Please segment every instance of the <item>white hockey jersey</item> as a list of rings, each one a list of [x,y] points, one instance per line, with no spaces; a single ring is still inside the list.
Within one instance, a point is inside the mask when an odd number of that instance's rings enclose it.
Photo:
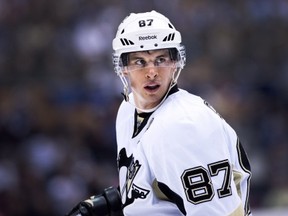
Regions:
[[[158,109],[143,120],[141,130],[133,135],[137,128],[135,118],[135,107],[129,103],[123,102],[119,109],[116,122],[118,153],[119,183],[123,206],[124,216],[158,216],[195,215],[200,216],[251,215],[248,203],[250,176],[250,166],[248,160],[235,132],[215,111],[209,104],[199,97],[189,93],[184,90],[180,89],[168,97]]]

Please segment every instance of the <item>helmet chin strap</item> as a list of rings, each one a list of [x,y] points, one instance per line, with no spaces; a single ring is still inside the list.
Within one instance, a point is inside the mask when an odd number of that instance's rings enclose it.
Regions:
[[[181,68],[177,68],[176,72],[175,70],[174,72],[168,89],[167,90],[163,98],[162,99],[159,104],[154,107],[150,109],[143,109],[139,107],[133,102],[129,100],[129,90],[128,83],[126,79],[123,74],[120,75],[121,79],[122,82],[124,86],[123,93],[121,93],[123,96],[126,102],[128,102],[135,107],[138,112],[140,112],[149,113],[154,111],[163,104],[163,103],[167,97],[170,91],[177,83],[177,81],[181,71]],[[176,77],[175,75],[176,73]]]

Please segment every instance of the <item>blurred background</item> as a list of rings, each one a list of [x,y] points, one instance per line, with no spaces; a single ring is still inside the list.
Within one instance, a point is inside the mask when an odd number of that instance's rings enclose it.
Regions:
[[[240,0],[236,1],[222,0],[215,1],[203,0],[148,0],[142,1],[122,0],[0,0],[0,216],[57,216],[66,214],[75,204],[91,195],[99,193],[106,187],[117,184],[116,149],[114,123],[118,106],[121,100],[122,84],[113,71],[111,56],[112,51],[111,42],[121,21],[131,12],[142,12],[154,9],[166,15],[181,33],[187,53],[187,64],[180,77],[179,86],[208,100],[237,132],[250,158],[253,174],[250,199],[255,215],[277,215],[269,211],[288,207],[288,110],[288,0]]]

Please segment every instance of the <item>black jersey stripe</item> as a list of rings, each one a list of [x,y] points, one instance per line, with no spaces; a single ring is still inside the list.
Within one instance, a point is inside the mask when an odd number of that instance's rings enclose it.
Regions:
[[[153,187],[154,191],[158,197],[158,198],[166,200],[171,202],[175,204],[177,204],[176,205],[183,215],[187,215],[184,205],[183,199],[182,199],[180,195],[179,195],[173,191],[165,184],[156,180],[153,183]],[[159,192],[162,193],[160,196]]]
[[[237,151],[239,163],[241,167],[245,172],[249,174],[249,176],[247,179],[247,190],[245,204],[244,206],[246,215],[250,215],[251,210],[250,212],[249,199],[250,184],[251,178],[251,167],[246,153],[238,137],[237,142]]]

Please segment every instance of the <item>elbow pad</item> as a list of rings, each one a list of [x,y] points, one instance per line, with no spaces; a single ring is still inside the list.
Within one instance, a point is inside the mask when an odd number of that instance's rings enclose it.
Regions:
[[[123,216],[122,207],[121,197],[119,192],[117,188],[113,187],[109,187],[105,189],[101,195],[92,196],[88,199],[79,203],[75,208],[73,208],[71,212],[66,215],[67,216]]]

